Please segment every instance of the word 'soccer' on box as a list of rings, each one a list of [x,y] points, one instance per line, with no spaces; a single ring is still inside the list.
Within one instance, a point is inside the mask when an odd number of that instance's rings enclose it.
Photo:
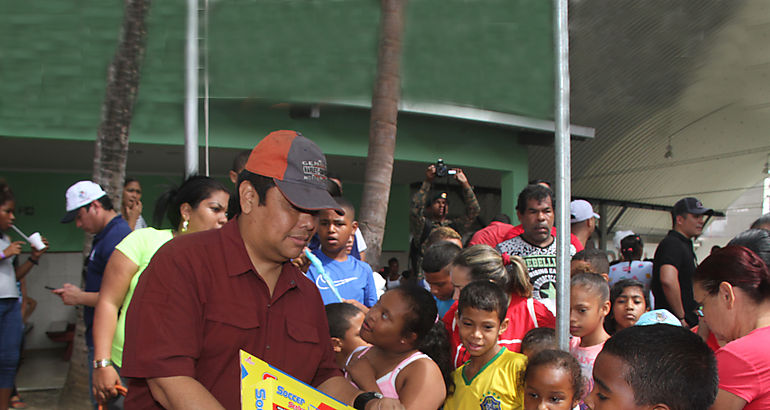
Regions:
[[[318,390],[300,381],[254,356],[240,349],[241,387],[241,410],[355,410],[351,407],[346,405]]]

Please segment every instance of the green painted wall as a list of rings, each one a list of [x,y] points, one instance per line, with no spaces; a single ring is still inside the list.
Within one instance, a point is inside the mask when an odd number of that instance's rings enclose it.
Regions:
[[[379,2],[354,0],[320,1],[290,0],[231,0],[211,3],[209,42],[212,98],[284,101],[324,101],[346,99],[370,102],[376,63],[376,44],[379,21]],[[469,106],[539,118],[552,118],[553,92],[551,2],[540,0],[419,0],[408,2],[402,66],[402,89],[405,100]],[[0,117],[0,135],[71,139],[90,139],[96,134],[104,92],[107,66],[114,54],[122,18],[122,3],[94,0],[80,0],[76,3],[56,0],[6,1],[0,7]],[[183,119],[185,1],[153,1],[148,20],[148,39],[134,128],[148,130],[147,135],[174,133]]]

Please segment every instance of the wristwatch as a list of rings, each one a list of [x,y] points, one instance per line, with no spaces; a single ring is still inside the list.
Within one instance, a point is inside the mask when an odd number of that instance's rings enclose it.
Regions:
[[[358,395],[354,400],[353,407],[358,410],[365,410],[365,407],[368,402],[375,399],[382,399],[383,395],[378,392],[365,392]]]

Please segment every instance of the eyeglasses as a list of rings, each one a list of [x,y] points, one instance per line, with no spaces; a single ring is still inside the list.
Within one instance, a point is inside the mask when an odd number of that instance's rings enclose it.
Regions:
[[[697,316],[700,317],[704,317],[703,306],[704,305],[699,305],[699,307],[694,311]]]

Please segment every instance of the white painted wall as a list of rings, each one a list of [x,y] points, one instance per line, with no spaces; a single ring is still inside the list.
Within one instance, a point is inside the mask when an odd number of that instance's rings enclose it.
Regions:
[[[57,288],[67,282],[80,285],[81,281],[83,262],[83,257],[81,253],[47,253],[42,256],[38,265],[26,277],[28,295],[37,301],[37,307],[28,320],[33,326],[32,330],[26,335],[24,349],[39,349],[60,347],[64,344],[52,342],[45,334],[52,322],[63,320],[74,323],[77,316],[75,307],[63,305],[60,297],[45,289],[45,285]],[[29,254],[22,254],[19,261],[25,261]]]

